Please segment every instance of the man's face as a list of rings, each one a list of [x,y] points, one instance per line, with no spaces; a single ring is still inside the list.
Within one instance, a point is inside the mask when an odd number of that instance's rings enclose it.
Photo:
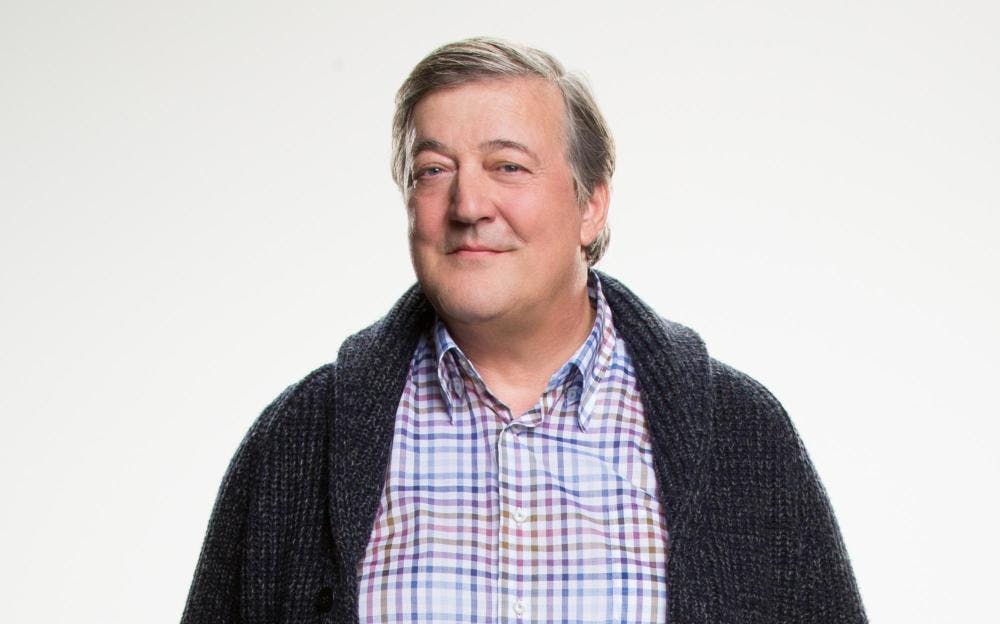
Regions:
[[[411,255],[416,274],[424,290],[446,320],[472,324],[490,321],[528,319],[543,314],[549,303],[567,295],[587,274],[581,247],[593,241],[603,224],[605,203],[593,200],[582,208],[578,204],[565,148],[563,99],[556,87],[540,79],[528,78],[484,80],[435,91],[424,97],[414,109],[415,136],[414,184],[407,204]]]

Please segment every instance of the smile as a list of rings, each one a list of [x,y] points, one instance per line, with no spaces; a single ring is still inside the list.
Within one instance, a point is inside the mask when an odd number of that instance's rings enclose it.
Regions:
[[[460,247],[451,252],[447,255],[470,258],[488,257],[504,253],[504,251],[486,248],[468,247]]]

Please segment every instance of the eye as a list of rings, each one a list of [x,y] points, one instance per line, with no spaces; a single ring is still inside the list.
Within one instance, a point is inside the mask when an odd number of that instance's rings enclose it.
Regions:
[[[424,179],[438,175],[444,171],[443,167],[435,166],[429,166],[416,170],[414,173],[414,180]]]
[[[506,173],[515,173],[525,171],[525,169],[519,165],[512,163],[505,163],[500,166],[501,170]]]

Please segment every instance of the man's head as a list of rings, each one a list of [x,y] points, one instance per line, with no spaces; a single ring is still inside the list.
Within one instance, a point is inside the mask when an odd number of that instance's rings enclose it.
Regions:
[[[565,107],[566,154],[573,173],[575,190],[580,204],[584,204],[598,183],[610,185],[615,163],[615,150],[612,136],[589,88],[577,75],[566,71],[555,58],[543,51],[491,38],[473,38],[442,46],[423,59],[413,70],[397,93],[392,133],[392,177],[407,199],[412,186],[413,110],[419,101],[435,90],[479,80],[518,77],[537,77],[552,83],[560,91]],[[605,226],[598,238],[585,250],[588,265],[594,265],[603,254],[609,241],[609,228]]]
[[[520,308],[542,305],[546,296],[555,297],[563,284],[577,284],[581,273],[600,258],[608,242],[606,213],[614,164],[613,140],[590,92],[581,80],[565,72],[557,61],[544,52],[491,39],[471,39],[440,47],[418,64],[398,92],[393,128],[393,177],[403,193],[409,214],[411,252],[418,277],[442,313],[473,322],[504,314],[504,302]]]

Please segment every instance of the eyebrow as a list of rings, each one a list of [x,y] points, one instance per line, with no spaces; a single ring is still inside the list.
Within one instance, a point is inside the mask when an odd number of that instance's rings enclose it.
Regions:
[[[505,139],[494,139],[480,144],[479,149],[484,152],[491,151],[495,151],[503,149],[512,149],[523,153],[532,159],[537,163],[539,159],[536,154],[525,145],[516,141]]]
[[[447,150],[445,149],[443,144],[436,140],[432,139],[423,139],[414,144],[411,151],[411,157],[415,157],[423,151],[435,151],[443,153],[447,153]]]
[[[481,152],[489,152],[504,149],[511,149],[523,153],[532,159],[537,163],[540,161],[537,155],[525,145],[516,141],[497,138],[480,143],[478,147]],[[424,151],[435,151],[444,154],[448,154],[451,152],[441,142],[434,139],[422,139],[414,144],[411,154],[413,158]]]

